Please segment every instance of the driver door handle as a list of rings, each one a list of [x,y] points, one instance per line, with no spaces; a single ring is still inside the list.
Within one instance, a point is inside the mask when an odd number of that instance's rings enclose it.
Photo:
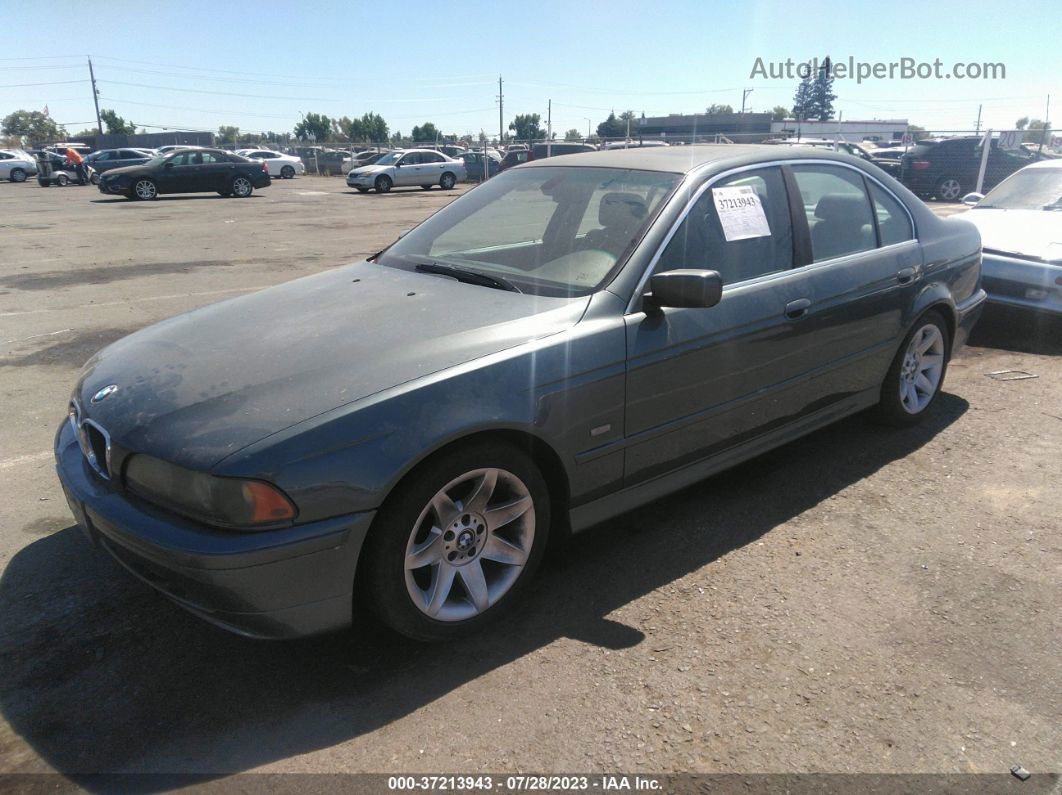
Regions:
[[[914,280],[916,273],[916,268],[904,268],[897,272],[897,279],[900,284],[909,284]]]
[[[806,315],[811,305],[810,299],[802,298],[787,303],[785,307],[785,315],[787,319],[792,320],[800,319]]]

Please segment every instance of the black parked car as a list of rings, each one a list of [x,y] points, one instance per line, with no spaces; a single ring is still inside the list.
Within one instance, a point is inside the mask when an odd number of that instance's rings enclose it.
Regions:
[[[500,171],[501,158],[494,153],[489,152],[485,155],[481,152],[464,152],[456,158],[464,161],[467,181],[476,182],[482,181],[487,178],[495,176]],[[484,174],[484,157],[486,157],[487,174]]]
[[[107,149],[94,152],[83,159],[85,164],[92,167],[96,173],[91,180],[98,184],[100,174],[114,169],[146,163],[153,157],[145,152],[132,149]]]
[[[101,175],[98,188],[104,194],[123,195],[130,199],[151,200],[162,194],[201,192],[216,192],[223,196],[247,197],[257,188],[268,187],[272,182],[264,161],[253,161],[230,152],[212,149],[175,150],[139,165],[113,169]]]
[[[545,143],[535,144],[529,149],[520,149],[507,152],[500,165],[500,170],[524,163],[556,156],[597,151],[593,145],[569,142],[554,142],[548,148]]]
[[[447,205],[371,260],[324,272],[172,318],[115,342],[86,363],[54,442],[58,472],[76,520],[93,540],[146,582],[207,620],[252,636],[290,637],[347,627],[358,604],[413,638],[444,639],[468,633],[505,610],[529,581],[549,541],[613,517],[867,408],[892,425],[910,426],[926,416],[940,392],[949,358],[962,346],[982,307],[980,238],[971,223],[937,217],[915,196],[871,164],[834,152],[772,146],[716,145],[621,150],[537,161],[508,170]]]
[[[934,197],[943,201],[958,202],[963,195],[976,189],[982,154],[981,137],[967,136],[943,139],[929,139],[918,142],[901,159],[902,182],[917,195],[925,198]],[[987,192],[1011,174],[1038,159],[1034,153],[1024,148],[1010,152],[999,148],[997,139],[992,138],[982,192]]]

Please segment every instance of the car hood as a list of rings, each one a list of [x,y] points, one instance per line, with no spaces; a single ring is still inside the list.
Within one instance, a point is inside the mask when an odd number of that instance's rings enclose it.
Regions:
[[[1062,211],[983,209],[974,208],[959,215],[974,224],[981,234],[983,248],[1041,258],[1050,261],[1062,261]]]
[[[193,469],[207,470],[237,450],[311,417],[406,382],[570,328],[583,314],[590,298],[549,298],[460,283],[452,279],[364,263],[318,274],[178,316],[132,334],[102,350],[87,363],[76,393],[85,415],[106,429],[114,443],[131,450],[145,452]],[[111,383],[118,388],[95,404],[91,398]]]
[[[381,166],[372,165],[368,166],[355,167],[350,173],[352,175],[366,175],[384,172],[390,167],[386,166]]]
[[[144,163],[140,163],[106,170],[101,173],[101,179],[113,179],[118,176],[129,174],[142,173],[144,169]]]

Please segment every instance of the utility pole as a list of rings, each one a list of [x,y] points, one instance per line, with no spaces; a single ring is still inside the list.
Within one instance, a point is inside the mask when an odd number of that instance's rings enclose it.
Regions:
[[[1038,149],[1038,158],[1042,157],[1042,153],[1049,126],[1050,126],[1049,116],[1050,112],[1050,96],[1048,93],[1044,121],[1044,126],[1042,131],[1040,143]]]
[[[98,90],[97,90],[91,58],[87,56],[91,84],[96,115],[98,131],[101,136],[103,135],[102,125],[100,115],[98,100]]]
[[[983,105],[979,105],[978,113],[977,118],[975,125],[975,131],[979,134],[981,124],[981,120],[982,110]]]
[[[743,90],[743,93],[741,109],[741,114],[744,114],[746,105],[746,100],[748,95],[752,93],[754,89],[750,88]]]
[[[502,77],[499,75],[498,83],[499,87],[498,99],[499,107],[499,145],[504,145],[503,101],[503,93],[502,88],[503,84]]]
[[[551,99],[548,100],[547,119],[547,139],[546,156],[547,158],[551,157],[552,134],[551,115]]]

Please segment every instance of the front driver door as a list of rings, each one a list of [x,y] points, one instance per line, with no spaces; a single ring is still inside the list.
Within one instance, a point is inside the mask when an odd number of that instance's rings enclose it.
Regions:
[[[190,151],[178,152],[178,153],[163,163],[156,176],[159,192],[166,193],[191,192],[196,190],[196,167],[192,160],[198,153]]]
[[[422,184],[423,180],[421,174],[421,157],[420,153],[414,152],[405,155],[401,158],[399,167],[395,168],[395,185],[408,186]]]
[[[795,243],[786,183],[779,166],[738,171],[706,188],[668,243],[653,268],[654,273],[683,268],[718,270],[725,285],[720,303],[710,308],[669,308],[647,313],[638,306],[626,318],[628,348],[625,483],[630,486],[715,453],[779,426],[803,412],[811,401],[801,388],[800,377],[811,367],[801,354],[804,345],[801,309],[809,299],[806,270],[793,267],[803,241]],[[763,212],[750,227],[739,228],[731,202],[746,186],[754,191]]]

